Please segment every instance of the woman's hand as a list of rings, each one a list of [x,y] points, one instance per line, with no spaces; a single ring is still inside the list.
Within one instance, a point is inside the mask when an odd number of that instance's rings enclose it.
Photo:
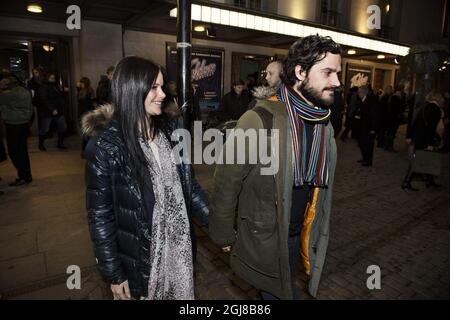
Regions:
[[[124,282],[118,285],[111,284],[111,290],[113,294],[114,298],[114,300],[130,300],[131,298],[128,281],[124,281]]]

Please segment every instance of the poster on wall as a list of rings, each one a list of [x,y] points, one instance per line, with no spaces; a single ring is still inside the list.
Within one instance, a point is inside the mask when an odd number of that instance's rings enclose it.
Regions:
[[[372,83],[372,68],[369,66],[355,65],[347,64],[346,76],[345,83],[345,92],[348,92],[348,89],[355,86],[358,87]]]
[[[191,75],[193,84],[197,86],[200,109],[202,113],[212,111],[218,110],[222,96],[223,90],[223,69],[224,51],[219,49],[199,47],[193,47],[191,57]],[[177,81],[177,56],[176,45],[173,43],[166,43],[166,57],[167,81],[173,80]]]

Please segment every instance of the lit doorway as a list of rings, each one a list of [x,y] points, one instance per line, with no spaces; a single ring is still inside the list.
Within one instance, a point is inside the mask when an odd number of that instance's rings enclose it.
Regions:
[[[53,38],[30,36],[13,36],[3,35],[0,44],[0,70],[3,72],[9,72],[13,74],[26,86],[32,75],[33,68],[41,68],[46,75],[50,72],[57,74],[57,80],[61,88],[64,92],[65,101],[63,111],[68,127],[67,134],[69,135],[77,131],[77,120],[75,106],[76,92],[71,91],[72,83],[71,61],[70,58],[71,48],[68,39],[60,38]],[[37,121],[35,120],[31,128],[32,135],[37,135]],[[38,92],[31,91],[32,95],[38,94]]]

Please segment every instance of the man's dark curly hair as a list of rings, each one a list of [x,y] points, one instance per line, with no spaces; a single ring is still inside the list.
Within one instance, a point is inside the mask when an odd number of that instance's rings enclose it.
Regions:
[[[290,47],[288,55],[284,61],[284,72],[283,81],[289,85],[294,85],[298,79],[295,74],[295,68],[298,64],[308,74],[313,65],[324,59],[327,52],[334,54],[341,54],[341,47],[329,37],[325,37],[318,35],[311,35],[298,40]]]

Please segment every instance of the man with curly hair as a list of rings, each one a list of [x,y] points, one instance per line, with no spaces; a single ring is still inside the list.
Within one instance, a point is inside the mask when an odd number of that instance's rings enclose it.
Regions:
[[[235,273],[260,290],[263,299],[297,299],[301,293],[294,287],[294,279],[300,260],[309,279],[308,290],[312,296],[316,296],[328,244],[332,190],[336,160],[336,146],[330,120],[335,90],[341,87],[339,76],[341,69],[341,48],[331,38],[313,35],[297,41],[292,45],[284,62],[283,82],[276,95],[258,101],[255,107],[244,114],[238,121],[237,129],[267,129],[267,135],[259,135],[257,139],[267,139],[267,148],[277,150],[270,143],[272,134],[277,131],[279,136],[277,157],[280,169],[273,175],[263,175],[260,170],[265,166],[260,160],[255,164],[219,164],[216,168],[211,212],[209,220],[210,236],[225,252],[231,252],[231,265]],[[258,152],[259,142],[247,145],[245,159]],[[229,138],[223,149],[223,154],[237,142]],[[238,206],[237,233],[234,229],[236,204]]]

